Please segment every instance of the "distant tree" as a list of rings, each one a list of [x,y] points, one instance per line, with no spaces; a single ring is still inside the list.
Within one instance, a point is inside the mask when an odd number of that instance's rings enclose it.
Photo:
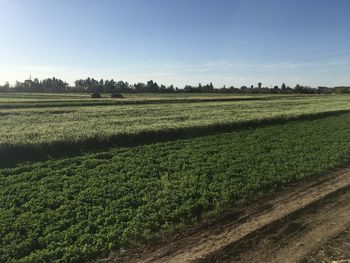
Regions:
[[[300,92],[302,90],[302,86],[301,86],[298,84],[297,83],[294,89],[296,92]]]
[[[317,93],[322,94],[326,94],[330,93],[330,88],[321,86],[318,86],[317,91]]]
[[[350,87],[342,86],[332,88],[328,87],[324,87],[312,88],[308,86],[302,86],[297,84],[293,90],[283,82],[280,90],[278,86],[271,88],[263,88],[261,82],[258,83],[258,87],[256,89],[252,84],[249,89],[247,86],[243,86],[239,89],[232,86],[227,89],[225,85],[221,88],[215,88],[211,81],[209,84],[202,85],[200,82],[197,86],[186,85],[182,90],[172,85],[168,86],[162,85],[164,84],[158,85],[155,81],[151,80],[146,83],[138,83],[131,85],[127,82],[122,81],[106,80],[101,79],[98,81],[93,78],[79,79],[74,82],[74,86],[69,86],[68,83],[54,77],[45,79],[39,81],[37,78],[24,80],[24,82],[16,81],[13,87],[10,87],[9,83],[4,83],[6,84],[0,87],[0,92],[68,92],[82,92],[99,93],[103,92],[114,93],[140,93],[144,92],[155,93],[198,93],[202,92],[211,93],[265,93],[283,93],[288,94],[295,93],[312,94],[317,93],[321,94],[338,93],[350,93]]]
[[[347,94],[349,94],[350,92],[350,87],[348,86],[338,86],[333,89],[334,91],[334,93]]]
[[[136,83],[138,84],[134,84],[134,88],[135,92],[141,92],[139,93],[145,92],[146,86],[144,83]]]
[[[184,92],[192,93],[194,89],[193,88],[191,85],[186,85],[184,88]]]
[[[171,85],[167,87],[167,92],[170,93],[174,93],[175,91],[174,87],[175,86]]]
[[[159,92],[161,93],[165,93],[166,91],[166,86],[162,84],[161,84],[159,88]]]
[[[209,86],[209,90],[211,93],[214,89],[214,87],[212,83],[213,82],[210,82]]]
[[[218,91],[222,93],[227,93],[229,91],[226,87],[226,85],[225,85]]]
[[[119,81],[116,84],[116,91],[120,93],[125,93],[131,91],[131,88],[130,88],[128,83],[127,82]]]
[[[9,82],[4,82],[6,83],[2,86],[0,86],[0,92],[10,92],[10,87]]]
[[[155,82],[152,81],[154,80],[149,80],[151,81],[148,81],[145,88],[146,88],[146,92],[155,93],[159,92],[159,87],[157,83]]]

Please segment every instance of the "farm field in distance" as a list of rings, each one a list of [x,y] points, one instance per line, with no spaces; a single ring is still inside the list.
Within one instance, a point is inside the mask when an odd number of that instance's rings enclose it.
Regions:
[[[231,100],[255,100],[268,98],[272,98],[271,95],[259,94],[255,95],[251,94],[223,94],[219,93],[215,94],[204,93],[192,94],[185,93],[173,94],[161,93],[157,94],[151,93],[137,93],[133,94],[128,93],[122,100],[117,100],[110,97],[111,94],[106,93],[101,94],[101,98],[95,99],[91,98],[90,94],[84,93],[4,93],[0,93],[0,108],[15,108],[38,107],[48,107],[96,105],[115,105],[156,103],[169,102],[187,102],[192,101],[196,102],[200,101]],[[279,97],[277,95],[273,97]],[[282,97],[287,95],[281,95]]]
[[[108,105],[88,106],[81,103],[89,100],[85,98],[74,106],[47,107],[38,105],[31,107],[32,101],[26,102],[29,106],[23,108],[21,100],[26,99],[32,95],[21,95],[15,95],[12,102],[0,101],[0,157],[5,161],[10,163],[17,159],[25,159],[40,155],[72,152],[78,149],[103,148],[107,145],[115,145],[139,143],[191,135],[205,135],[211,132],[219,132],[252,125],[262,124],[273,121],[277,122],[294,118],[350,110],[350,96],[326,96],[322,95],[306,96],[280,96],[272,97],[255,95],[249,97],[263,100],[216,101],[172,103],[180,98],[193,98],[189,95],[157,96],[163,98],[172,98],[165,103],[161,102],[149,104],[143,104],[141,98],[147,101],[152,97],[148,94],[130,96],[141,101],[137,104]],[[57,102],[68,102],[61,98],[74,95],[62,94],[57,101],[50,101],[53,105]],[[210,95],[193,95],[194,98],[208,98]],[[215,95],[212,100],[219,97],[224,99],[224,95]],[[10,103],[13,108],[1,108]],[[1,96],[11,101],[8,94]],[[15,100],[16,96],[20,96],[20,101]],[[122,103],[125,99],[116,99]],[[16,108],[17,103],[22,107]],[[45,95],[33,95],[39,97]]]
[[[110,99],[106,93],[102,99],[92,99],[86,94],[10,94],[0,94],[0,262],[87,262],[138,246],[182,230],[208,217],[218,216],[224,209],[237,206],[258,197],[273,193],[285,186],[303,180],[317,178],[327,172],[349,164],[350,160],[350,95],[240,95],[212,94],[125,94],[123,99]],[[32,155],[38,155],[38,159],[31,159]]]

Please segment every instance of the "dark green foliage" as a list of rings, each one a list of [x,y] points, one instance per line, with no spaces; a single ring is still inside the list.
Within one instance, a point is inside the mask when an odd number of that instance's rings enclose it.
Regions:
[[[277,88],[271,89],[267,87],[262,87],[262,83],[259,82],[256,88],[252,85],[250,89],[245,86],[238,88],[231,86],[227,88],[224,86],[220,88],[215,88],[211,82],[208,84],[203,85],[199,82],[198,86],[186,85],[182,88],[175,87],[171,85],[167,87],[163,84],[159,85],[151,79],[146,83],[140,83],[130,84],[121,80],[120,81],[99,79],[99,81],[93,78],[80,79],[75,81],[73,86],[68,85],[68,83],[54,77],[38,81],[37,77],[34,80],[28,79],[23,82],[16,81],[15,87],[11,87],[7,81],[4,86],[0,86],[0,93],[19,92],[68,92],[91,92],[122,93],[222,93],[245,94],[254,94],[258,93],[265,94],[317,94],[342,93],[350,93],[350,86],[330,87],[322,87],[314,88],[298,85],[293,89],[283,83],[280,90],[276,85]]]
[[[91,98],[101,98],[101,94],[97,92],[95,92],[91,94]]]
[[[111,98],[124,98],[124,96],[122,94],[118,93],[112,93],[111,96]]]
[[[199,219],[208,212],[216,211],[240,201],[273,191],[284,185],[309,176],[317,175],[326,170],[347,163],[350,159],[350,113],[339,116],[333,116],[318,120],[298,121],[194,139],[116,149],[106,152],[87,154],[74,158],[19,165],[13,168],[0,169],[0,262],[84,262],[104,253],[124,247],[136,241],[141,242],[160,233],[168,231],[177,225],[188,224]]]

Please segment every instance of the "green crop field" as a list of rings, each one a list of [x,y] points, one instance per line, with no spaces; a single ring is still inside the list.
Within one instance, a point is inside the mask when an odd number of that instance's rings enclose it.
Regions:
[[[83,106],[97,105],[114,105],[137,104],[164,103],[167,102],[194,102],[207,101],[228,100],[226,101],[235,100],[255,100],[272,98],[271,95],[244,95],[220,94],[180,94],[125,94],[124,98],[120,99],[116,99],[110,98],[110,94],[102,94],[102,98],[96,99],[91,99],[90,94],[82,93],[64,93],[60,94],[54,93],[53,94],[47,93],[35,93],[31,94],[25,93],[0,93],[0,109],[12,108],[26,108],[49,107]],[[280,97],[288,97],[288,95],[283,95],[277,96],[276,94],[275,98]],[[297,97],[294,94],[293,97]]]
[[[283,186],[301,179],[321,176],[323,172],[348,164],[350,160],[350,96],[247,96],[255,99],[243,100],[220,100],[234,97],[202,95],[133,95],[118,104],[86,105],[93,100],[83,94],[34,94],[0,94],[0,262],[87,262],[120,250],[140,245],[198,222],[203,218],[216,215],[227,208],[277,190]],[[36,161],[33,155],[40,156]],[[55,104],[50,106],[41,102]]]
[[[44,154],[54,154],[58,152],[69,152],[78,149],[100,148],[107,146],[130,144],[134,141],[139,142],[157,140],[163,138],[175,138],[181,135],[189,135],[191,130],[194,134],[206,135],[209,131],[220,131],[251,124],[262,123],[273,120],[277,121],[329,112],[350,110],[350,96],[283,96],[250,101],[226,101],[174,103],[169,102],[165,103],[89,106],[78,104],[78,106],[54,107],[46,107],[2,109],[0,104],[0,156],[4,162],[11,162],[18,159],[23,159]],[[175,96],[172,100],[176,100]]]

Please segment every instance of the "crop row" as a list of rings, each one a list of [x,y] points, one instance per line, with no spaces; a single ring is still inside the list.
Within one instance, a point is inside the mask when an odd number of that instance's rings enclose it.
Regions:
[[[169,93],[122,93],[127,98],[135,100],[147,100],[174,99],[198,99],[205,98],[203,99],[214,98],[228,98],[253,97],[271,97],[271,95],[263,94],[244,94],[246,95],[238,94],[210,93],[175,93],[177,94]],[[31,101],[50,100],[83,99],[90,99],[90,93],[0,93],[0,102],[6,102],[6,100],[25,101]],[[294,94],[289,95],[287,94],[276,95],[275,93],[274,97],[293,97],[306,96],[301,94],[296,95]],[[110,98],[110,93],[101,93],[103,98]]]
[[[335,97],[308,97],[296,99],[287,99],[256,101],[224,102],[191,103],[175,104],[129,105],[67,108],[48,108],[32,109],[0,110],[0,166],[7,162],[12,163],[22,159],[26,160],[34,156],[50,155],[72,153],[83,149],[100,148],[107,146],[131,144],[164,139],[204,135],[214,132],[227,131],[237,128],[256,124],[282,121],[301,116],[337,111],[350,110],[350,97]]]
[[[236,101],[257,100],[276,99],[284,97],[289,98],[293,98],[304,97],[301,95],[277,95],[273,96],[263,95],[242,95],[220,94],[124,94],[124,99],[111,99],[109,94],[102,94],[102,98],[98,99],[91,99],[89,94],[76,94],[72,93],[54,94],[46,94],[0,93],[0,109],[32,108],[53,107],[91,106],[108,105],[118,105],[141,104],[175,103],[201,102],[212,101]]]
[[[69,158],[34,163],[20,164],[12,168],[0,169],[0,262],[84,262],[131,245],[137,242],[145,242],[150,238],[166,233],[179,226],[193,223],[209,213],[213,213],[247,199],[271,192],[286,184],[308,177],[315,176],[327,170],[349,162],[350,158],[350,113],[315,120],[299,121],[242,130],[197,138],[158,143],[126,148],[115,148],[108,151]]]
[[[174,103],[185,103],[208,102],[217,102],[240,101],[247,101],[266,100],[272,98],[266,97],[233,97],[231,98],[203,98],[197,99],[193,98],[179,99],[143,99],[139,100],[129,99],[89,99],[91,100],[83,99],[79,99],[51,100],[29,101],[12,101],[0,102],[0,109],[17,109],[26,108],[24,109],[33,108],[73,107],[92,106],[105,106],[112,105],[116,106],[121,105],[132,105]]]

